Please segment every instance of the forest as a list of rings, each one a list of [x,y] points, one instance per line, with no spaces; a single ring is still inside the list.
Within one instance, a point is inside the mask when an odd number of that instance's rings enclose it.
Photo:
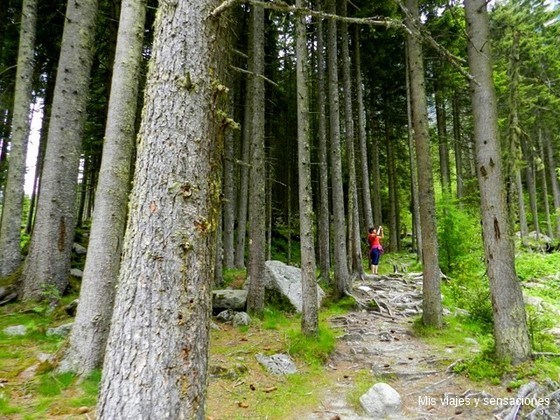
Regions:
[[[0,417],[12,419],[77,418],[122,419],[219,419],[452,418],[559,418],[560,406],[560,3],[555,0],[384,0],[375,2],[252,0],[2,0],[0,16]],[[265,359],[294,370],[278,374]],[[289,279],[294,290],[283,291],[280,278]]]

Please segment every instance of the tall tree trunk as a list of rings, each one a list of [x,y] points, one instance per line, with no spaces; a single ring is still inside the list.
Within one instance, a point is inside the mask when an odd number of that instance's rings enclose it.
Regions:
[[[29,114],[34,66],[34,54],[37,16],[37,0],[23,0],[17,66],[13,111],[12,130],[12,137],[7,181],[3,196],[2,213],[0,223],[0,277],[7,276],[15,272],[19,267],[22,259],[20,246],[24,188],[28,139],[30,128]]]
[[[162,4],[157,13],[152,58],[145,96],[145,101],[139,138],[138,154],[123,256],[111,328],[104,365],[97,415],[99,419],[133,418],[158,419],[203,419],[205,402],[215,243],[221,180],[219,153],[223,146],[223,128],[228,122],[216,112],[227,102],[221,99],[222,85],[215,85],[222,73],[217,59],[224,55],[223,34],[219,33],[219,19],[208,17],[209,12],[219,3],[199,0],[195,2],[178,2],[172,8]]]
[[[299,208],[300,224],[301,269],[302,281],[302,331],[306,336],[318,335],[318,310],[317,287],[315,272],[314,242],[313,233],[313,208],[310,161],[309,99],[308,84],[307,41],[305,15],[297,15],[296,28],[296,53],[297,105],[298,139]],[[304,0],[296,0],[296,7],[304,7]]]
[[[369,169],[366,127],[366,116],[364,104],[364,90],[362,78],[360,41],[359,30],[359,26],[356,24],[354,35],[354,41],[356,84],[357,123],[358,127],[358,140],[360,151],[361,175],[362,187],[362,201],[364,220],[367,228],[374,227],[370,188]]]
[[[386,130],[386,144],[387,156],[386,160],[388,187],[389,209],[388,221],[389,229],[389,250],[394,251],[399,251],[399,224],[398,215],[399,211],[398,206],[398,195],[396,178],[395,155],[395,139],[393,133],[393,126],[388,116],[390,112],[386,101],[386,113],[385,111],[386,120],[385,124]]]
[[[480,190],[484,248],[494,316],[494,336],[497,356],[500,360],[518,363],[527,359],[531,352],[521,287],[515,271],[513,242],[510,235],[508,218],[503,191],[502,164],[498,135],[497,109],[493,82],[487,6],[485,0],[465,0],[464,4],[467,23],[469,68],[476,81],[471,82],[473,118],[479,184]]]
[[[251,92],[251,78],[247,77],[245,85],[245,96],[242,132],[241,158],[240,167],[240,175],[237,206],[237,224],[236,241],[234,257],[234,262],[235,268],[240,269],[245,268],[245,254],[247,231],[248,199],[249,189],[249,174],[251,150],[253,102],[254,98]],[[253,29],[252,23],[248,24],[248,43],[247,48],[248,52],[247,65],[250,74],[254,73]]]
[[[528,229],[526,213],[524,201],[524,194],[520,167],[523,160],[523,156],[521,151],[519,134],[521,131],[519,124],[518,108],[519,84],[519,31],[514,32],[509,65],[509,76],[510,80],[509,89],[509,107],[510,111],[509,120],[509,158],[506,163],[507,167],[506,173],[510,175],[509,204],[509,214],[510,222],[514,227],[515,215],[515,206],[512,205],[514,200],[513,197],[517,196],[517,215],[519,219],[519,224],[521,240],[525,241],[528,234]]]
[[[383,224],[381,201],[381,180],[379,135],[378,133],[379,129],[378,122],[375,116],[372,114],[372,146],[371,150],[372,186],[373,216],[374,226],[378,226]]]
[[[347,260],[346,235],[346,223],[344,209],[344,199],[342,169],[340,133],[340,110],[338,86],[338,72],[337,59],[338,55],[337,40],[337,23],[335,19],[328,19],[327,51],[328,93],[329,98],[330,148],[333,218],[333,232],[334,276],[334,292],[335,298],[340,298],[344,295],[348,285],[349,275]],[[336,0],[327,0],[327,13],[336,14]]]
[[[318,225],[317,234],[318,238],[319,258],[319,265],[321,278],[326,281],[330,281],[330,219],[329,206],[328,183],[327,138],[326,126],[325,97],[325,68],[323,20],[318,18],[316,22],[317,54],[317,123],[318,126],[317,131],[319,171],[319,188]]]
[[[413,126],[416,149],[419,191],[420,213],[420,219],[423,249],[423,314],[422,319],[424,324],[438,328],[442,328],[441,275],[438,259],[438,248],[435,199],[432,164],[430,150],[425,87],[424,69],[422,47],[418,38],[414,35],[408,35],[408,44]],[[419,13],[417,0],[407,0],[407,7],[413,18],[406,18],[406,24],[414,34],[418,34]]]
[[[114,67],[100,171],[87,256],[85,265],[76,317],[69,342],[69,346],[59,367],[60,371],[73,371],[81,375],[85,375],[102,365],[112,315],[116,283],[119,273],[123,239],[126,222],[131,164],[135,142],[135,123],[137,112],[137,99],[141,66],[146,4],[146,0],[124,0],[122,4]]]
[[[450,171],[447,128],[447,117],[446,113],[445,102],[441,72],[443,72],[444,68],[443,64],[440,64],[438,70],[440,74],[436,75],[435,88],[435,102],[439,152],[439,160],[442,191],[449,195],[451,192]]]
[[[453,95],[452,104],[453,127],[454,147],[455,155],[456,177],[456,196],[460,201],[464,195],[463,172],[463,156],[461,136],[460,106],[459,103],[459,94],[455,91]]]
[[[348,167],[348,202],[349,238],[351,254],[351,270],[361,275],[363,271],[361,260],[361,249],[357,187],[356,174],[355,140],[354,127],[354,114],[352,104],[353,99],[352,90],[351,67],[351,56],[349,50],[349,43],[348,24],[343,20],[340,25],[342,69],[344,97],[345,133],[346,148]],[[347,16],[347,4],[345,0],[341,4],[341,16]]]
[[[230,132],[226,138],[225,145],[224,172],[224,196],[222,208],[223,208],[223,233],[222,237],[223,245],[223,261],[225,268],[230,269],[234,267],[234,247],[235,201],[235,194],[234,185],[235,187],[234,154],[234,141],[233,134]]]
[[[410,75],[408,53],[408,46],[405,50],[406,76],[407,98],[407,120],[408,124],[407,131],[411,176],[411,210],[413,222],[413,248],[416,252],[420,261],[422,261],[422,248],[420,216],[420,207],[418,195],[418,183],[416,159],[414,144],[414,137],[411,100]]]
[[[529,193],[529,200],[531,211],[533,227],[536,233],[537,237],[540,233],[538,213],[537,200],[536,181],[535,176],[534,157],[529,145],[527,143],[527,139],[522,137],[521,140],[521,145],[526,164],[525,173],[526,177],[527,189]]]
[[[266,237],[265,202],[265,186],[264,137],[265,123],[264,112],[265,108],[264,73],[264,9],[256,5],[253,9],[252,21],[253,29],[253,73],[251,77],[251,94],[253,98],[252,121],[251,125],[252,129],[250,181],[249,200],[249,221],[250,229],[248,274],[250,279],[247,301],[247,308],[249,312],[260,317],[264,309],[264,285],[263,280],[264,272]]]
[[[86,115],[86,109],[93,50],[93,40],[97,11],[97,0],[82,0],[68,3],[64,28],[45,158],[33,237],[31,241],[30,250],[24,265],[22,296],[24,300],[41,299],[47,297],[55,298],[64,291],[68,283],[70,260],[74,234],[76,189],[82,138]]]
[[[546,160],[544,148],[542,130],[539,126],[538,131],[538,138],[539,158],[541,163],[537,169],[538,172],[542,172],[542,177],[541,181],[544,209],[546,223],[547,229],[547,236],[553,239],[554,235],[552,225],[552,221],[550,215],[550,208],[548,190],[548,185],[546,173]]]
[[[551,184],[552,193],[554,206],[554,214],[556,215],[555,232],[555,238],[560,238],[560,187],[556,170],[556,161],[553,147],[551,141],[551,136],[549,131],[545,131],[543,141],[544,142],[543,146],[546,151],[547,163]]]

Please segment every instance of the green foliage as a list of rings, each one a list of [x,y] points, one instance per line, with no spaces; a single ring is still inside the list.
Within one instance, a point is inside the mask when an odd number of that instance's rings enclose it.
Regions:
[[[509,363],[501,362],[493,358],[491,352],[485,352],[473,358],[460,361],[453,368],[454,373],[462,373],[467,377],[476,381],[487,381],[495,385],[500,384],[503,376],[511,371],[511,366]]]
[[[527,306],[527,320],[532,349],[541,352],[545,351],[556,352],[558,349],[551,334],[547,333],[547,330],[555,326],[555,321],[549,316],[539,311],[532,306]]]
[[[263,328],[271,330],[275,330],[280,328],[285,327],[293,323],[293,317],[289,317],[283,312],[277,308],[268,304],[264,309],[263,314],[263,319],[262,324]]]
[[[523,252],[516,255],[516,271],[519,278],[523,280],[540,279],[556,275],[560,266],[560,253],[545,254],[528,252]],[[550,282],[554,282],[553,277]]]
[[[53,374],[53,371],[41,376],[37,389],[39,395],[52,397],[60,394],[63,390],[68,388],[74,382],[75,376],[73,373],[65,373],[57,375]]]
[[[447,197],[443,197],[438,203],[438,234],[440,267],[447,274],[461,271],[474,263],[482,257],[481,229],[478,215],[473,214],[460,208],[455,202]]]
[[[224,269],[223,274],[223,284],[219,287],[230,287],[234,289],[242,289],[246,279],[247,275],[246,269]]]
[[[319,329],[318,335],[309,337],[302,334],[300,330],[294,330],[288,331],[287,337],[288,339],[288,352],[312,365],[321,366],[327,361],[330,355],[334,350],[336,342],[335,334],[333,330],[324,326]]]

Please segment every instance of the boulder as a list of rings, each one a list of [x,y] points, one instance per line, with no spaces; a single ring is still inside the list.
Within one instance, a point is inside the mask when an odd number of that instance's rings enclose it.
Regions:
[[[389,385],[385,383],[376,383],[363,395],[359,399],[362,407],[368,416],[375,418],[402,418],[402,414],[401,410],[402,402],[401,398],[397,391]]]
[[[46,334],[48,336],[53,336],[66,337],[70,332],[72,328],[73,324],[74,323],[67,323],[54,328],[51,328],[47,329]]]
[[[4,328],[3,332],[5,335],[14,336],[22,336],[26,334],[27,332],[27,327],[24,325],[14,325],[16,326],[12,326]]]
[[[83,272],[80,270],[76,268],[72,268],[70,271],[70,275],[77,278],[82,278],[83,276]]]
[[[302,312],[302,287],[301,272],[300,268],[287,265],[279,261],[265,261],[265,288],[276,290],[286,297],[298,312]],[[318,305],[320,306],[321,302],[325,295],[325,292],[317,285],[317,291]]]
[[[247,294],[247,290],[223,289],[225,290],[214,290],[212,293],[212,306],[214,313],[229,309],[236,310],[243,310],[246,308]]]
[[[293,374],[297,373],[297,369],[295,364],[289,356],[285,354],[277,354],[270,356],[266,356],[258,353],[255,357],[260,364],[264,366],[267,371],[275,375],[284,375]]]
[[[81,245],[77,243],[74,243],[73,245],[73,249],[77,255],[83,255],[87,254],[87,249]]]
[[[251,322],[251,319],[249,315],[245,312],[237,312],[233,317],[232,323],[234,327],[244,326],[248,326]]]

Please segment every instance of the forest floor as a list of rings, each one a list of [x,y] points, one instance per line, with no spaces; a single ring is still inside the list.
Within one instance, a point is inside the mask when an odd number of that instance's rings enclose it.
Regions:
[[[275,347],[282,348],[282,336],[263,339],[257,331],[244,338],[246,346],[241,349],[234,341],[220,343],[229,347],[229,356],[237,356],[238,362],[247,363],[248,373],[234,381],[214,377],[210,382],[207,417],[212,420],[231,419],[269,419],[352,420],[368,418],[360,406],[359,397],[377,382],[385,382],[394,388],[402,398],[402,419],[478,419],[501,418],[510,411],[511,407],[497,405],[495,398],[515,398],[519,391],[509,386],[507,378],[498,384],[472,381],[464,375],[453,373],[453,366],[464,358],[471,358],[482,350],[476,338],[463,338],[463,342],[443,346],[433,344],[417,335],[413,327],[414,320],[420,312],[422,277],[396,275],[378,277],[368,276],[354,283],[353,294],[363,309],[332,317],[328,321],[339,333],[335,351],[323,368],[322,375],[315,375],[304,367],[303,381],[307,386],[294,387],[288,378],[275,378],[250,362],[250,354],[255,352],[274,353]],[[210,363],[227,362],[225,358],[213,353]],[[448,318],[458,315],[447,313]],[[288,404],[279,402],[289,400]]]

